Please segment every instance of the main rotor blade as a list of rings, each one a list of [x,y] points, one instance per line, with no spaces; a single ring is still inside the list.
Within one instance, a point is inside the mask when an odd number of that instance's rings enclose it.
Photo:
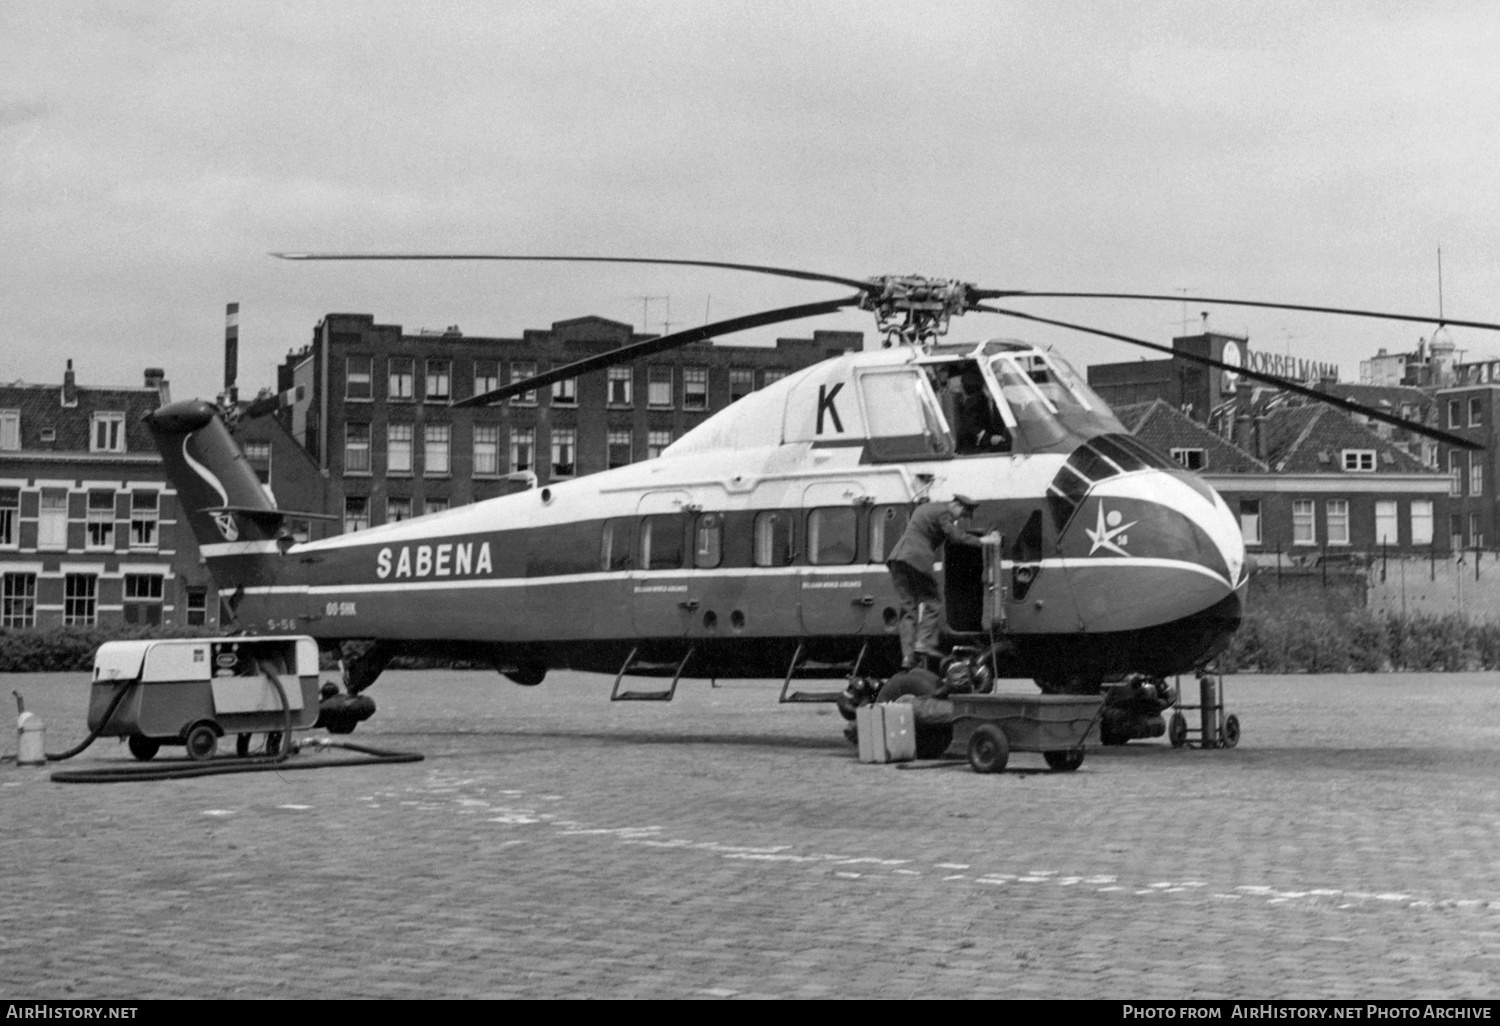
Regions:
[[[1236,373],[1241,376],[1309,397],[1320,402],[1390,424],[1463,449],[1483,451],[1484,445],[1438,429],[1416,423],[1342,397],[1330,395],[1299,383],[1207,357],[1175,350],[1169,347],[1129,336],[1077,324],[984,305],[976,304],[972,309],[1074,330],[1147,348],[1196,363]]]
[[[1346,315],[1418,323],[1500,330],[1500,323],[1464,320],[1442,317],[1411,315],[1357,309],[1191,296],[1154,294],[1083,292],[1046,292],[1019,290],[996,290],[974,289],[969,293],[973,299],[1057,298],[1181,301],[1186,299],[1194,303],[1212,304]]]
[[[583,359],[473,397],[452,403],[454,407],[487,405],[568,379],[718,336],[833,312],[846,307],[858,305],[862,297],[856,296],[772,310],[726,320],[624,346],[608,352]]]
[[[542,256],[486,254],[369,254],[347,253],[295,253],[278,252],[270,254],[280,259],[300,261],[501,261],[524,262],[579,262],[688,266],[738,270],[801,280],[825,282],[850,286],[869,293],[878,292],[881,287],[871,283],[821,273],[758,265],[697,260],[579,256]]]

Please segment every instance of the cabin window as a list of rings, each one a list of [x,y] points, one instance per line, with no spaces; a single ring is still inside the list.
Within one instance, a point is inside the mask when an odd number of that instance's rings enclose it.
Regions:
[[[930,390],[922,385],[918,372],[905,368],[861,374],[859,384],[868,426],[871,456],[878,459],[929,458],[952,453],[952,444],[942,426],[940,414],[931,398]]]
[[[790,564],[792,557],[792,519],[787,513],[780,511],[762,511],[756,515],[754,523],[754,544],[753,559],[755,565],[761,567],[784,566]]]
[[[698,568],[714,568],[720,565],[722,558],[723,516],[717,513],[706,513],[699,516],[695,531],[694,566]]]
[[[853,507],[833,507],[811,510],[808,516],[808,548],[809,562],[818,565],[845,565],[853,562],[856,552],[856,536],[857,516]]]
[[[887,559],[905,530],[909,519],[909,511],[906,506],[888,505],[877,505],[872,509],[869,527],[869,563],[884,563]]]
[[[681,514],[672,513],[649,516],[643,519],[640,532],[640,565],[645,569],[652,570],[681,568],[683,564],[683,531]]]
[[[634,533],[634,519],[619,518],[605,521],[602,527],[600,557],[600,569],[606,571],[621,571],[630,569],[632,565],[632,544]]]

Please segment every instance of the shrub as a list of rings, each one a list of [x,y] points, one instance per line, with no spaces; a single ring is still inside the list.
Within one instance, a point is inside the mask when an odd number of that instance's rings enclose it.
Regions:
[[[105,626],[14,629],[0,629],[0,673],[90,671],[98,647],[107,641],[132,639],[212,636],[218,632],[204,627],[109,625]]]

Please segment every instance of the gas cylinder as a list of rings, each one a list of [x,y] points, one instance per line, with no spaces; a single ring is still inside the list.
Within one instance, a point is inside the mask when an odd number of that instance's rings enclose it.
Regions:
[[[12,692],[16,696],[19,711],[18,722],[18,746],[17,765],[44,765],[46,761],[44,736],[45,724],[38,715],[24,710],[24,700],[18,692]]]

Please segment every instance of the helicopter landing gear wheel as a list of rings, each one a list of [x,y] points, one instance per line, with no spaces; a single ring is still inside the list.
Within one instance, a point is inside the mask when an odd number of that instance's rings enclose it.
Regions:
[[[1074,772],[1083,764],[1085,753],[1080,749],[1069,749],[1043,752],[1044,758],[1049,768],[1055,772]]]
[[[157,754],[161,746],[160,741],[140,735],[133,735],[128,738],[127,746],[132,756],[139,761],[149,761]]]
[[[206,722],[199,722],[191,727],[185,735],[186,752],[193,761],[206,761],[212,758],[217,748],[218,735],[213,725]]]
[[[1009,742],[1002,729],[994,724],[986,723],[976,727],[971,735],[968,747],[968,758],[972,769],[977,773],[998,773],[1005,769],[1009,755]],[[1050,765],[1053,753],[1046,753]]]
[[[1231,714],[1225,718],[1220,743],[1222,748],[1229,749],[1236,747],[1240,738],[1241,728],[1237,715]]]
[[[899,672],[884,682],[876,696],[876,701],[881,703],[892,702],[905,696],[922,697],[931,697],[937,692],[940,682],[936,675],[926,670],[914,669]],[[941,757],[952,742],[952,725],[938,725],[917,723],[915,730],[915,754],[918,759],[935,759]]]
[[[1187,726],[1185,718],[1180,712],[1174,712],[1170,719],[1168,727],[1168,738],[1173,748],[1182,748],[1187,742]]]

